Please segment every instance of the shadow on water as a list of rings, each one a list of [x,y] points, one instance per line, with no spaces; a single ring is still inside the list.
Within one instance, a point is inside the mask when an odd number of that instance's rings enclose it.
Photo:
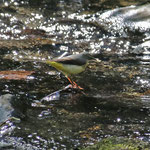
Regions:
[[[102,139],[108,136],[112,136],[136,138],[141,138],[146,141],[150,140],[149,139],[149,135],[147,134],[149,131],[149,119],[148,121],[149,108],[143,107],[141,102],[132,98],[125,98],[113,96],[103,97],[99,96],[93,97],[77,92],[71,93],[65,90],[61,94],[59,100],[58,97],[59,91],[49,95],[41,100],[43,101],[37,101],[32,104],[32,109],[28,109],[28,117],[26,121],[22,121],[14,132],[13,136],[21,137],[23,135],[23,140],[32,145],[36,147],[46,147],[44,148],[52,147],[56,147],[60,149],[67,147],[67,149],[78,147],[82,144],[87,145],[93,143],[98,140]]]

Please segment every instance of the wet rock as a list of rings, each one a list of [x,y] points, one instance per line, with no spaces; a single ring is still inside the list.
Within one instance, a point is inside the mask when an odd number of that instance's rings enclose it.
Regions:
[[[148,5],[136,6],[132,6],[121,8],[119,8],[112,10],[104,12],[99,18],[99,23],[104,25],[108,30],[114,33],[115,33],[126,36],[126,33],[129,33],[129,31],[133,32],[137,31],[142,32],[148,31],[150,28],[150,4],[146,4]]]
[[[13,100],[13,95],[9,94],[5,94],[5,95],[0,96],[0,122],[2,122],[6,120],[11,117],[11,115],[14,110],[14,109],[11,104],[12,98]]]
[[[12,143],[9,137],[7,140],[7,136],[11,134],[16,128],[17,127],[13,124],[15,123],[19,123],[21,119],[25,117],[24,112],[24,111],[23,107],[19,107],[21,106],[18,101],[18,100],[14,95],[10,94],[7,94],[0,96],[0,149],[11,149],[13,147],[14,143],[13,141]]]
[[[150,54],[150,40],[146,41],[138,45],[132,52],[132,53],[137,54]]]
[[[3,141],[3,137],[8,134],[9,135],[15,128],[11,122],[13,120],[13,116],[12,114],[14,110],[14,108],[12,106],[11,101],[13,100],[14,96],[10,94],[7,94],[0,96],[0,149],[4,149],[5,148],[9,149],[11,145],[12,144]]]
[[[18,138],[18,140],[16,137],[4,137],[6,138],[1,140],[0,138],[0,150],[15,150],[13,149],[18,150],[38,150],[40,149],[35,146],[33,146],[30,144],[25,143],[27,142],[21,141],[23,140]]]
[[[17,98],[14,95],[10,94],[6,94],[1,96],[0,97],[0,123],[2,123],[6,121],[7,120],[11,119],[13,117],[19,118],[23,118],[25,117],[24,112],[25,112],[23,108],[22,110],[23,106],[21,107],[20,103],[19,103]]]
[[[44,104],[49,103],[53,101],[57,101],[61,100],[65,99],[63,100],[69,99],[74,97],[72,96],[78,93],[79,94],[84,94],[84,92],[77,88],[72,88],[72,85],[69,85],[64,88],[56,91],[44,97],[40,100],[42,104],[43,103]]]
[[[140,140],[132,139],[122,138],[110,137],[112,138],[107,138],[96,144],[90,147],[84,148],[81,150],[101,150],[105,149],[110,150],[114,149],[118,150],[123,149],[130,150],[143,149],[148,150],[149,148],[149,144],[141,141]]]

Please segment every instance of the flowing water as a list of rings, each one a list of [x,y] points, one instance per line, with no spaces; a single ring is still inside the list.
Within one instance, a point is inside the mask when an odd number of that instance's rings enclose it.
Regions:
[[[59,0],[42,0],[38,1],[34,0],[20,1],[16,0],[6,1],[0,1],[0,77],[0,149],[29,149],[34,150],[61,149],[79,149],[91,145],[108,137],[136,139],[143,141],[150,145],[150,61],[150,4],[145,1],[138,1],[126,2],[122,0],[113,2],[108,0],[103,1]],[[84,88],[84,91],[72,90],[66,86],[69,84],[64,75],[45,63],[44,60],[51,59],[55,57],[78,53],[83,51],[88,51],[96,56],[97,61],[91,61],[86,69],[83,73],[72,77],[80,86]]]

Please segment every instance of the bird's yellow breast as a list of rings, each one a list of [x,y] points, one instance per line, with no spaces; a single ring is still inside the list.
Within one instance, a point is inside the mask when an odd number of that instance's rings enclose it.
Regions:
[[[77,65],[72,65],[59,63],[54,61],[48,61],[45,63],[49,64],[54,67],[58,70],[59,70],[65,74],[66,75],[77,74],[85,70],[86,66],[86,65],[81,66]]]

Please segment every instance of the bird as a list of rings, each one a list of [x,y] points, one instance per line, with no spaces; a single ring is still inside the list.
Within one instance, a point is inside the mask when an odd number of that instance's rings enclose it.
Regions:
[[[46,64],[50,65],[55,68],[59,71],[63,73],[69,81],[71,83],[72,87],[73,88],[77,88],[81,90],[83,90],[83,88],[81,88],[81,87],[77,85],[77,83],[70,79],[70,76],[76,74],[78,74],[84,71],[86,68],[88,64],[89,60],[94,59],[94,57],[92,57],[92,55],[88,52],[81,52],[83,53],[75,54],[59,58],[55,58],[51,60],[46,60]]]

